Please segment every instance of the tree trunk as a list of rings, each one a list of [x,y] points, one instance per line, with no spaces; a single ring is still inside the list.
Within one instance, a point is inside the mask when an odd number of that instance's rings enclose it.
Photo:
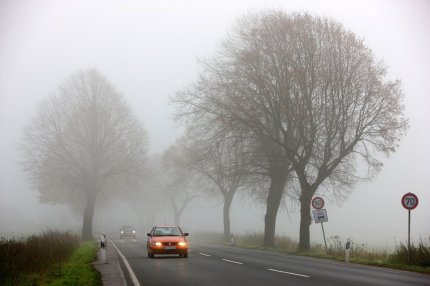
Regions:
[[[287,172],[279,174],[277,174],[271,177],[271,183],[267,199],[267,204],[266,208],[265,221],[264,240],[263,245],[269,247],[273,247],[274,245],[275,234],[276,220],[277,215],[280,204],[284,190],[285,185],[287,176]]]
[[[96,195],[93,194],[94,190],[88,190],[87,199],[87,204],[84,211],[83,221],[82,236],[82,240],[87,241],[92,240],[92,226],[94,210],[96,198]]]
[[[175,215],[174,219],[175,221],[175,225],[178,226],[180,225],[180,220],[181,212],[175,210]]]
[[[224,231],[224,241],[226,242],[230,242],[231,231],[230,228],[230,219],[229,215],[230,209],[232,202],[233,198],[233,194],[231,193],[227,193],[224,197],[223,215]]]
[[[311,187],[306,189],[302,189],[302,194],[300,198],[301,210],[300,208],[301,216],[300,226],[299,249],[300,252],[308,252],[310,249],[310,230],[311,218],[310,213],[311,209],[311,199],[315,192],[311,190]]]

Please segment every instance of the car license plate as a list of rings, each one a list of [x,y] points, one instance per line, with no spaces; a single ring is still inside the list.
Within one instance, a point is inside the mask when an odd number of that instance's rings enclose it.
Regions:
[[[165,248],[163,249],[167,250],[171,250],[176,249],[176,246],[165,246]]]

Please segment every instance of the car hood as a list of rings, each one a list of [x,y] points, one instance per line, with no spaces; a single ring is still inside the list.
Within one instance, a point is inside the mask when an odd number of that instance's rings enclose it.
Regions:
[[[185,241],[185,238],[181,236],[155,236],[150,239],[161,242],[176,242]]]

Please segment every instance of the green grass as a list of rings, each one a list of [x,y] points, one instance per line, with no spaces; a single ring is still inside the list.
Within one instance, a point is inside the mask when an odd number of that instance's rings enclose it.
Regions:
[[[102,285],[101,280],[101,276],[99,272],[95,270],[91,263],[97,259],[97,245],[93,242],[87,242],[82,244],[78,250],[74,252],[70,258],[69,262],[65,265],[61,272],[62,273],[57,273],[55,279],[47,285],[53,286],[62,285]]]

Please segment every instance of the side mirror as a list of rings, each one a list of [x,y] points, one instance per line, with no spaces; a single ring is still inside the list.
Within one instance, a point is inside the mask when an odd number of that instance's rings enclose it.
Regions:
[[[188,233],[184,233],[184,236],[188,236],[190,234]]]
[[[151,233],[147,233],[147,236],[151,236]]]

